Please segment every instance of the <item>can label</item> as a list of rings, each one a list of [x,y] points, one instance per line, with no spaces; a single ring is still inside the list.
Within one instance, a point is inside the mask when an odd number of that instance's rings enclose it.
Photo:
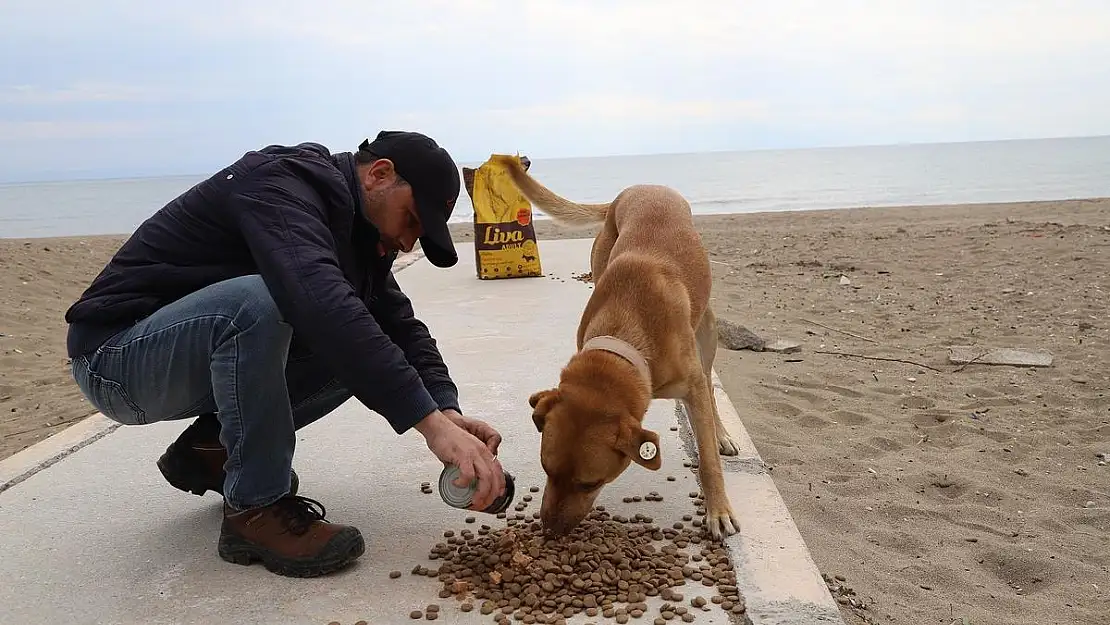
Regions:
[[[439,492],[443,501],[453,507],[461,509],[469,509],[473,501],[474,494],[477,489],[477,479],[473,480],[471,484],[465,487],[457,486],[454,482],[459,478],[461,471],[457,465],[448,465],[441,472],[438,483]],[[481,512],[496,514],[505,511],[512,502],[515,491],[515,485],[513,476],[505,471],[505,492],[486,509]]]

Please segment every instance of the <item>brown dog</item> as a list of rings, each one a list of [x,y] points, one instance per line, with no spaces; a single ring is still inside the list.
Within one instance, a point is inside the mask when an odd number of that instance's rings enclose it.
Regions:
[[[641,426],[650,402],[658,397],[682,401],[694,432],[699,455],[698,476],[706,499],[707,527],[715,540],[740,530],[725,491],[719,454],[736,455],[738,450],[719,418],[712,388],[711,373],[717,345],[716,319],[709,305],[711,278],[708,255],[695,228],[688,202],[677,191],[663,186],[637,185],[623,190],[612,202],[604,204],[577,204],[560,197],[532,178],[513,157],[495,157],[509,172],[513,181],[527,199],[556,221],[571,225],[604,224],[593,243],[591,262],[594,290],[583,312],[577,334],[578,351],[563,368],[557,388],[535,392],[529,399],[536,427],[541,433],[541,464],[547,476],[540,517],[547,531],[563,535],[585,519],[602,487],[620,476],[633,461],[650,470],[660,469],[659,435]]]

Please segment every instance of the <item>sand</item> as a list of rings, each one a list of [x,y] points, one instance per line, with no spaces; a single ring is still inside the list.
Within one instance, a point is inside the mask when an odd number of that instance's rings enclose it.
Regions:
[[[697,220],[713,261],[717,313],[768,339],[799,340],[802,350],[792,354],[719,350],[716,367],[786,502],[822,573],[841,576],[868,608],[841,607],[846,623],[1085,624],[1110,623],[1110,471],[1096,456],[1110,449],[1110,199],[1018,204],[874,209],[702,217]],[[0,241],[0,457],[6,457],[93,412],[69,378],[64,348],[64,312],[122,241],[121,236]],[[949,344],[1051,350],[1053,367],[1033,368],[972,364],[961,369],[947,362]],[[591,229],[561,232],[548,223],[536,224],[541,240],[591,234]],[[819,350],[905,360],[915,364],[821,354]],[[471,227],[455,228],[460,240],[471,239]]]

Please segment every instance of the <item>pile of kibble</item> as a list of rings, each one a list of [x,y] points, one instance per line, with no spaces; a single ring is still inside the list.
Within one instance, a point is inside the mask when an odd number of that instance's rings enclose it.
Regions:
[[[631,518],[608,513],[603,506],[596,507],[584,521],[567,536],[555,538],[544,535],[536,515],[522,514],[532,496],[525,496],[508,518],[501,529],[482,524],[475,530],[445,531],[444,540],[433,547],[428,558],[441,564],[435,568],[417,564],[410,574],[435,578],[442,584],[438,597],[457,600],[460,611],[489,615],[500,625],[517,623],[565,624],[567,618],[584,613],[586,617],[628,623],[632,619],[651,619],[657,625],[673,621],[693,623],[697,614],[717,609],[740,615],[746,610],[726,548],[712,540],[701,523],[690,515],[668,527],[661,527],[650,517],[639,513]],[[435,620],[439,615],[436,609],[414,610],[410,617]],[[700,493],[689,493],[698,513],[704,515],[704,501]],[[665,602],[655,610],[648,608],[647,598],[657,596]],[[687,591],[688,597],[674,589],[690,583],[702,592]],[[656,492],[632,500],[661,501]],[[396,570],[389,577],[401,577]]]

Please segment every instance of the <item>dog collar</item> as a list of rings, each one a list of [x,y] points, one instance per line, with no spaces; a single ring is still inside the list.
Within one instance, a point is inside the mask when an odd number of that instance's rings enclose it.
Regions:
[[[605,335],[594,337],[586,341],[580,351],[583,352],[593,350],[607,351],[617,355],[624,359],[634,366],[651,389],[652,385],[651,371],[647,361],[637,349],[627,342],[612,336]]]

